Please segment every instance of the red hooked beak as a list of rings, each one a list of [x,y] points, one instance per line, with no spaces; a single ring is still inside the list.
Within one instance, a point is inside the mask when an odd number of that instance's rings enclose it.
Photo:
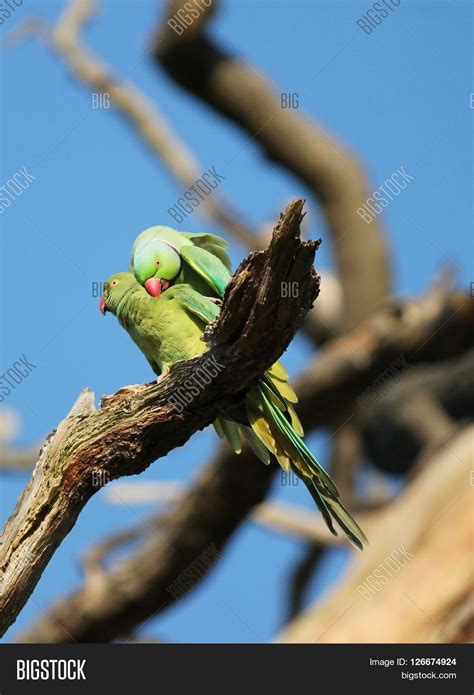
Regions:
[[[144,284],[146,291],[152,296],[158,298],[162,292],[166,290],[170,285],[169,280],[164,280],[157,278],[149,278]]]
[[[99,304],[99,308],[102,314],[105,315],[106,315],[107,308],[106,307],[106,301],[104,296],[103,295],[100,297]]]

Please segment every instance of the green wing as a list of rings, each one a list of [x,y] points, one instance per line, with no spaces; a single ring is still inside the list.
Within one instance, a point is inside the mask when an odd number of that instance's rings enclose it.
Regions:
[[[222,298],[230,277],[228,270],[219,258],[200,247],[190,245],[188,246],[183,246],[180,252],[183,260],[208,283],[211,288]]]
[[[200,294],[188,285],[179,284],[170,288],[164,295],[168,300],[174,299],[187,311],[202,320],[206,324],[214,320],[220,314],[220,307],[206,297]]]
[[[231,260],[226,250],[228,245],[226,241],[220,237],[212,234],[204,233],[190,233],[182,232],[183,236],[190,240],[194,245],[206,251],[220,260],[230,274],[231,272]]]

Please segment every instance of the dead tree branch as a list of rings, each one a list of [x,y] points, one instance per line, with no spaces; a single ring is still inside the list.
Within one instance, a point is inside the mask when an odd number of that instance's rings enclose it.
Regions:
[[[381,394],[372,411],[363,415],[360,424],[366,450],[373,464],[381,470],[393,473],[404,474],[412,468],[421,450],[427,446],[436,446],[450,438],[458,427],[461,421],[474,420],[474,349],[454,358],[421,366],[407,374],[406,378],[392,384],[388,394]]]
[[[30,481],[5,527],[0,546],[1,594],[0,627],[2,633],[16,618],[57,547],[73,526],[81,510],[98,488],[93,482],[99,474],[105,481],[142,472],[154,461],[185,442],[195,432],[208,424],[256,382],[261,374],[279,358],[298,329],[305,314],[312,305],[319,291],[319,280],[312,267],[318,242],[301,242],[299,234],[303,201],[296,200],[289,204],[276,227],[268,250],[252,254],[243,261],[227,288],[220,317],[208,328],[206,335],[209,350],[202,356],[176,364],[159,383],[125,387],[112,396],[103,398],[101,408],[95,410],[93,394],[87,390],[83,392],[67,417],[46,441]],[[211,383],[202,390],[181,414],[172,405],[172,394],[210,357],[220,367]],[[299,297],[282,298],[281,282],[298,282]]]

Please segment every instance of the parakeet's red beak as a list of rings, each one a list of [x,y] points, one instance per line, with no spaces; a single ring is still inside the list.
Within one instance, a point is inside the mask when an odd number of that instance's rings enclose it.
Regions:
[[[159,297],[161,293],[161,283],[160,279],[156,278],[150,278],[143,284],[146,290],[151,296],[155,297]]]
[[[106,315],[106,301],[104,296],[103,295],[100,297],[99,304],[99,308],[102,314],[105,315]]]
[[[144,287],[151,296],[158,298],[162,292],[166,290],[170,285],[169,281],[157,278],[150,278],[144,283]]]

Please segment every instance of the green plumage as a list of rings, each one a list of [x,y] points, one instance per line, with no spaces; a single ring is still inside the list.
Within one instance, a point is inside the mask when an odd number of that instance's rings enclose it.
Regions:
[[[275,363],[245,397],[245,413],[243,421],[235,422],[229,417],[219,417],[215,424],[217,434],[226,437],[236,453],[240,451],[240,434],[247,438],[251,447],[260,460],[268,464],[274,456],[285,470],[292,470],[304,481],[331,531],[335,533],[333,519],[344,530],[353,544],[362,549],[367,540],[359,527],[339,501],[337,488],[306,446],[302,438],[303,431],[292,404],[298,400],[287,380],[288,376],[280,363]],[[173,284],[157,298],[151,297],[130,273],[120,273],[108,279],[104,289],[105,309],[113,312],[148,360],[156,374],[161,374],[177,361],[189,359],[204,352],[207,348],[201,337],[207,323],[215,319],[219,312],[219,306],[187,284]]]
[[[165,226],[156,226],[145,230],[137,237],[132,247],[130,262],[130,272],[134,273],[137,280],[142,285],[152,277],[165,278],[175,284],[188,284],[199,293],[216,297],[222,297],[226,286],[230,278],[231,262],[226,250],[228,244],[220,237],[210,234],[204,234],[180,232]],[[169,256],[170,247],[179,254],[181,262],[179,267],[175,266]]]

